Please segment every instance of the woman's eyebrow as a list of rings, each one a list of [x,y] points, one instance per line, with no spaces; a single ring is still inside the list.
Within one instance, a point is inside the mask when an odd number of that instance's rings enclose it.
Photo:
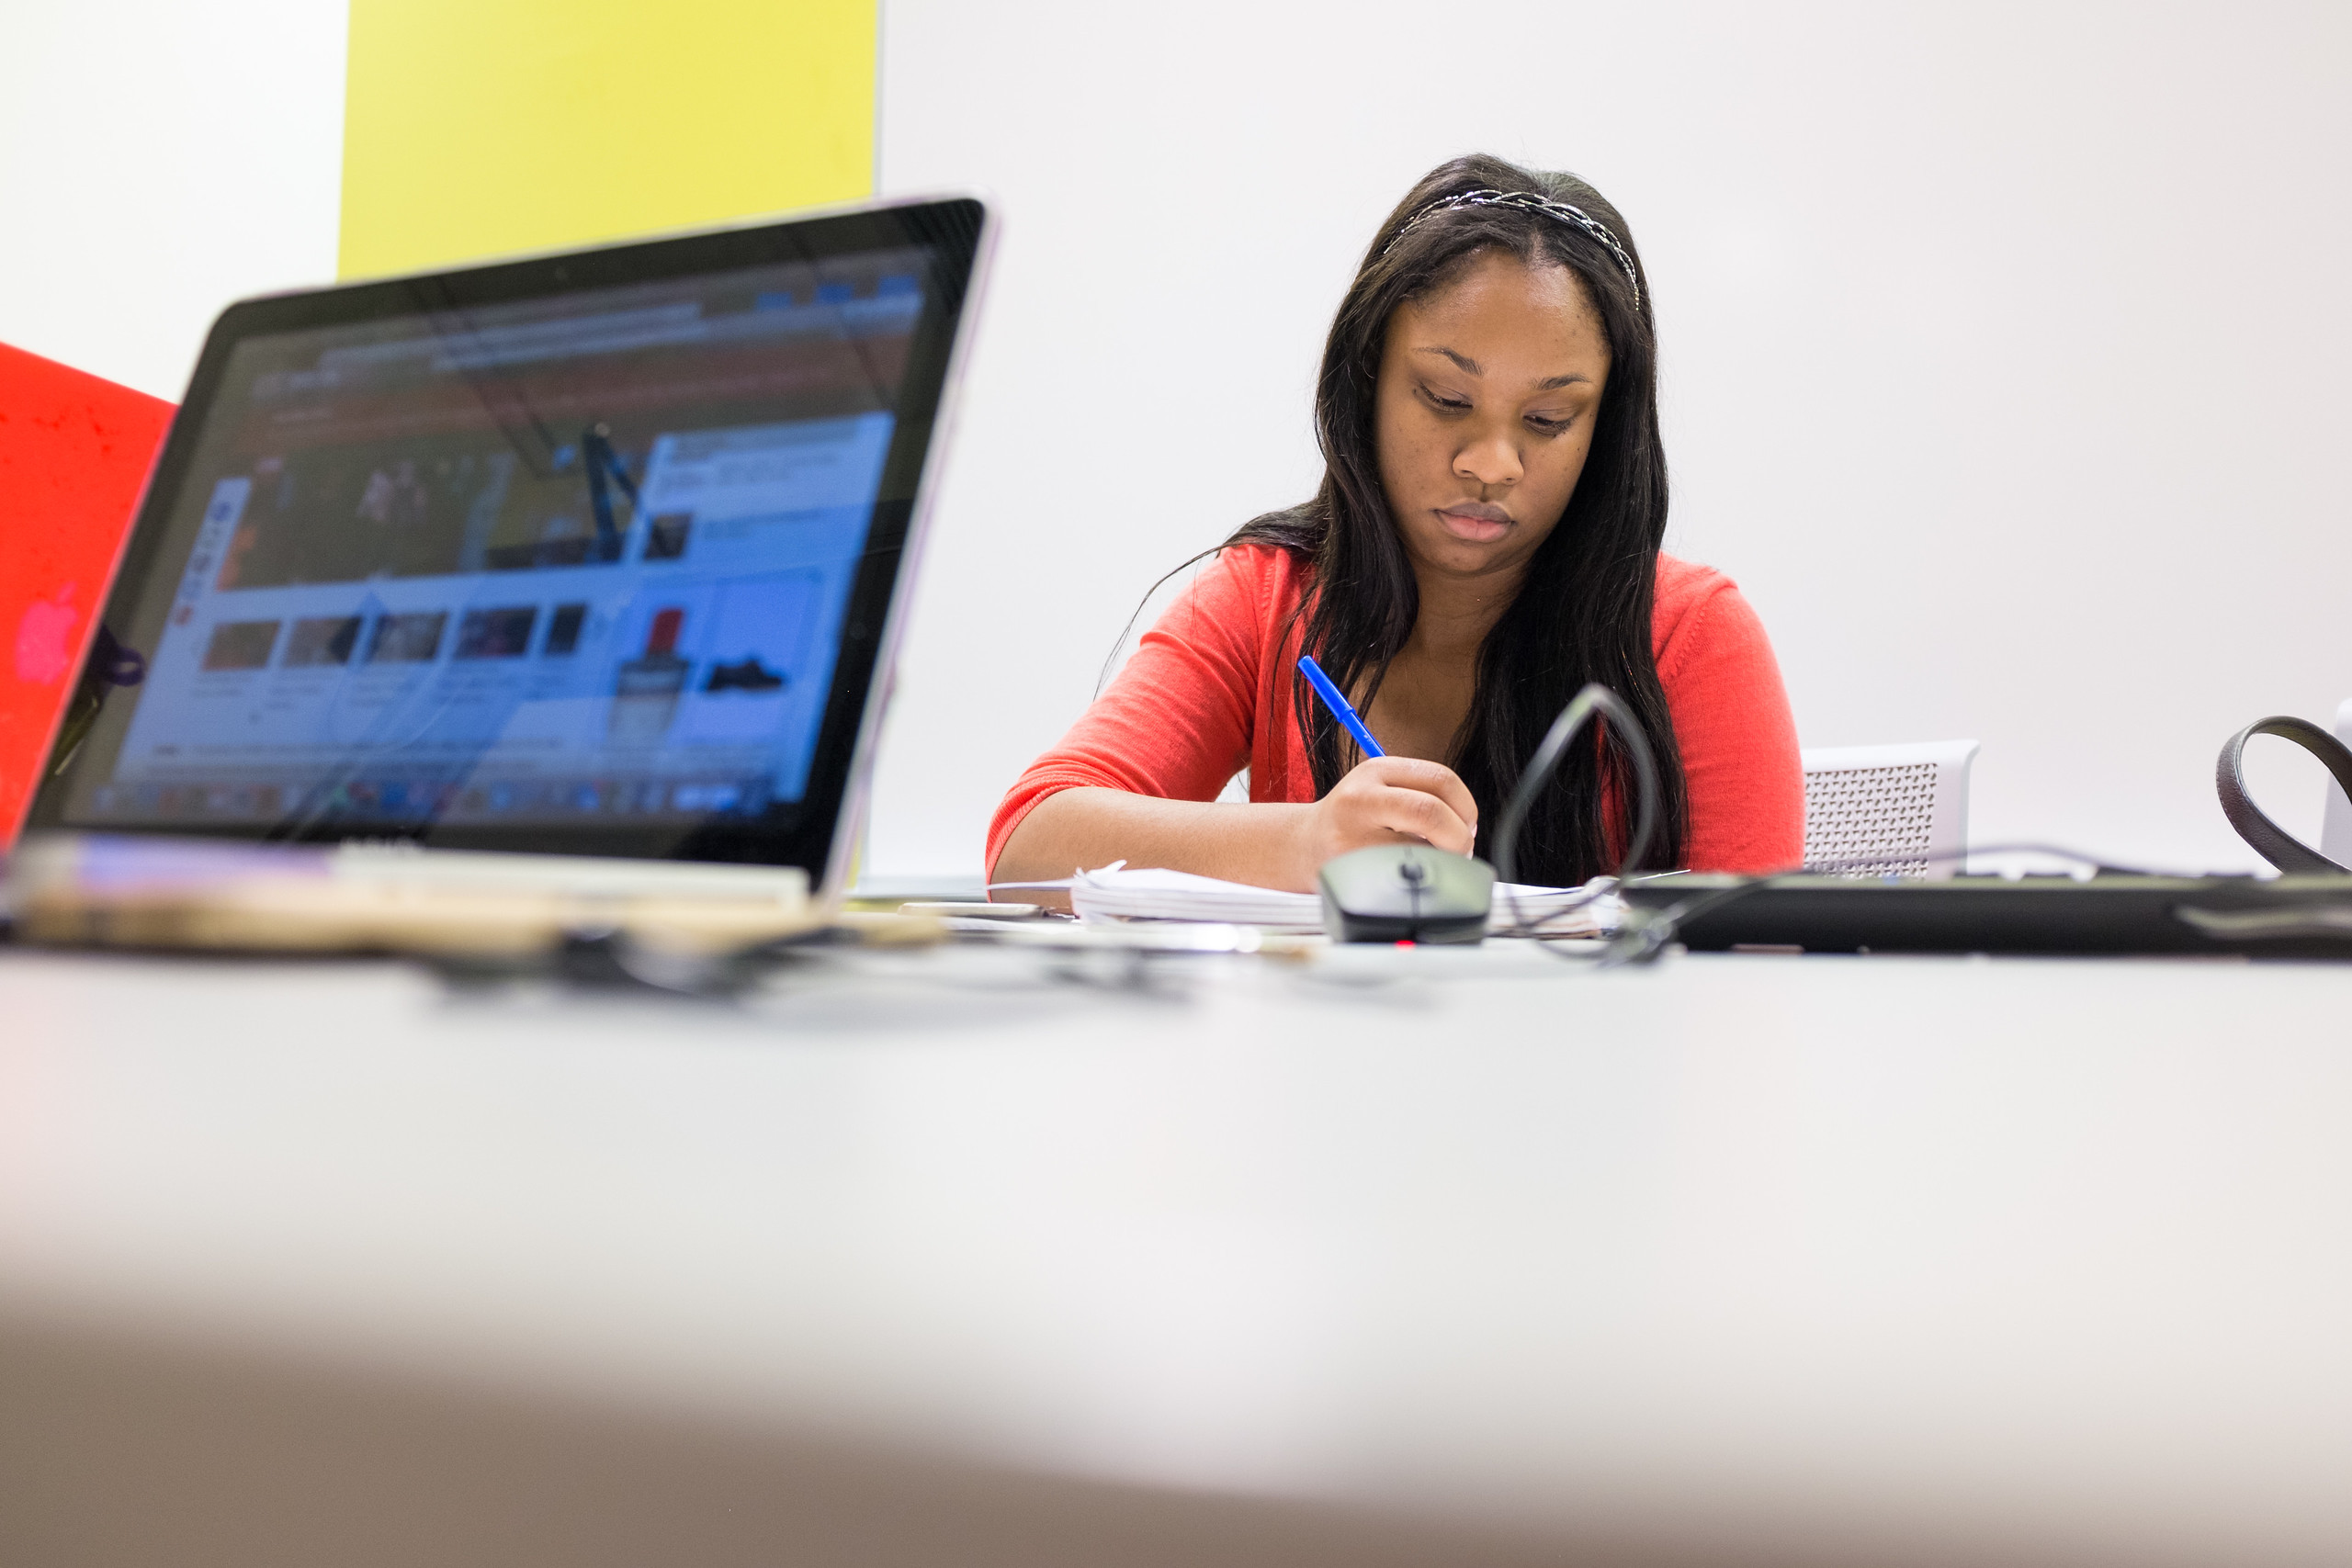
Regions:
[[[1451,348],[1441,345],[1428,345],[1415,349],[1416,353],[1443,356],[1466,374],[1483,377],[1485,368],[1476,361]],[[1591,378],[1580,373],[1567,373],[1545,378],[1535,383],[1532,389],[1539,392],[1552,390],[1577,384],[1590,384]]]

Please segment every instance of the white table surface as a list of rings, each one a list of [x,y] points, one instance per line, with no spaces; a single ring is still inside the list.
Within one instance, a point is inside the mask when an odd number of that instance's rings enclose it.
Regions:
[[[824,959],[737,1007],[529,991],[465,998],[398,964],[220,964],[0,950],[0,1560],[96,1562],[165,1539],[183,1561],[413,1561],[421,1453],[483,1409],[552,1400],[620,1445],[538,1501],[494,1552],[460,1508],[435,1524],[438,1561],[621,1561],[632,1529],[679,1562],[1108,1562],[1126,1508],[1172,1561],[1408,1560],[1600,1561],[2352,1562],[2352,965],[1685,955],[1643,971],[1554,973],[1530,954],[1367,954],[1348,977],[1244,960],[1178,960],[1142,989],[1049,978],[1035,959],[970,951]],[[770,1481],[832,1454],[911,1456],[860,1502],[830,1482],[797,1502],[798,1553],[701,1536],[626,1453],[637,1429],[757,1447]],[[375,1450],[330,1464],[238,1392],[289,1370]],[[936,1540],[877,1536],[873,1519],[908,1498],[951,1522]],[[529,1420],[465,1461],[469,1476],[528,1468]],[[614,1535],[548,1534],[548,1510],[615,1514]],[[205,1456],[203,1500],[164,1495],[192,1452]],[[372,1428],[386,1402],[446,1416]],[[300,1484],[308,1536],[284,1524],[282,1489]]]

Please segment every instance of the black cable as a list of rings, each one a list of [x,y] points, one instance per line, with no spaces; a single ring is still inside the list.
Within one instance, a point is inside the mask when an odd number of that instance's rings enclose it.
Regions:
[[[2114,864],[2068,847],[2039,843],[1998,844],[1819,863],[1745,879],[1728,887],[1712,889],[1652,913],[1627,904],[1625,921],[1600,950],[1566,951],[1546,943],[1537,928],[1624,886],[1653,838],[1660,802],[1656,763],[1641,724],[1609,688],[1595,682],[1582,688],[1558,716],[1522,773],[1498,826],[1493,852],[1499,881],[1515,889],[1517,840],[1535,799],[1549,782],[1567,747],[1596,712],[1610,719],[1623,736],[1636,775],[1637,799],[1634,825],[1616,875],[1595,878],[1569,901],[1531,923],[1515,890],[1504,893],[1517,927],[1542,948],[1566,958],[1594,961],[1601,967],[1654,961],[1672,942],[1683,923],[1748,894],[1804,875],[1833,874],[1842,870],[1875,870],[1890,864],[1963,860],[1970,855],[2039,853],[2074,861],[2099,873],[2141,875],[2161,874]]]
[[[1597,712],[1611,721],[1633,761],[1638,791],[1633,826],[1615,876],[1593,879],[1575,898],[1543,918],[1548,922],[1613,890],[1636,870],[1656,832],[1660,794],[1655,758],[1640,721],[1613,692],[1599,682],[1588,682],[1558,715],[1527,764],[1504,809],[1495,835],[1494,856],[1500,882],[1515,888],[1517,840],[1536,798],[1551,779],[1571,741]],[[1504,894],[1519,929],[1533,932],[1515,890]]]

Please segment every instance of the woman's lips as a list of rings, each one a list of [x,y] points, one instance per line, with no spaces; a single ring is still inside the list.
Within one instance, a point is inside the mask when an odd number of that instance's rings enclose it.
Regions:
[[[1510,530],[1511,523],[1509,513],[1499,507],[1483,503],[1468,503],[1458,507],[1439,509],[1436,515],[1442,525],[1451,536],[1467,542],[1491,543],[1500,539]]]

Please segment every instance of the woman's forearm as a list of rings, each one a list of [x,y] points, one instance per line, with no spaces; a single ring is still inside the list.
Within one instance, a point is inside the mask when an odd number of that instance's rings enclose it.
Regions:
[[[1038,804],[1016,828],[994,867],[993,881],[1047,881],[1123,859],[1132,866],[1172,869],[1262,886],[1313,892],[1315,858],[1302,850],[1313,805],[1267,803],[1218,803],[1164,799],[1099,787],[1061,790]]]

